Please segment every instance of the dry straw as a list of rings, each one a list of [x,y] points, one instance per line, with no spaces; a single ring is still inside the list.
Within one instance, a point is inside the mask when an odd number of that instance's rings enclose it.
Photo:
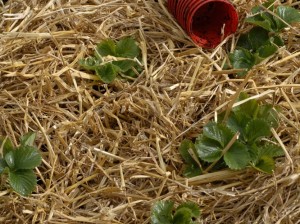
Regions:
[[[4,7],[0,2],[0,135],[10,137],[16,145],[20,136],[28,131],[38,132],[37,145],[42,152],[43,164],[35,170],[39,179],[36,191],[31,197],[21,197],[10,190],[5,180],[1,179],[0,202],[0,223],[149,223],[151,205],[157,200],[171,199],[178,203],[189,200],[199,203],[202,211],[202,223],[299,223],[300,211],[299,177],[300,173],[299,117],[300,111],[300,52],[299,25],[284,32],[285,45],[279,52],[252,70],[246,80],[229,78],[233,70],[221,71],[226,59],[226,49],[232,50],[240,33],[250,28],[241,22],[238,34],[225,40],[221,46],[211,51],[203,51],[195,46],[176,23],[165,7],[164,1],[142,0],[9,0]],[[230,107],[239,92],[244,90],[255,98],[281,107],[281,127],[272,132],[286,150],[286,157],[277,159],[275,172],[271,176],[249,170],[236,172],[225,170],[189,179],[182,178],[182,160],[178,153],[178,147],[183,138],[194,139],[207,122],[214,118],[215,114]],[[133,82],[118,80],[108,85],[101,84],[94,75],[79,69],[78,60],[91,53],[96,43],[108,37],[117,40],[125,36],[132,36],[138,41],[142,51],[143,73]],[[252,6],[262,1],[235,0],[241,21]],[[298,0],[288,0],[285,4],[299,7]]]

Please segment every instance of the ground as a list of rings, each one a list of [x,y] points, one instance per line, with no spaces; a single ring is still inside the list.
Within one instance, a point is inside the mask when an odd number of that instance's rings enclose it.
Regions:
[[[43,162],[35,171],[38,177],[38,185],[30,197],[22,197],[11,190],[5,178],[1,178],[0,201],[0,222],[6,223],[150,223],[150,210],[155,201],[168,199],[173,200],[178,204],[184,201],[193,201],[199,204],[202,212],[200,223],[299,223],[300,213],[299,177],[300,173],[299,117],[300,111],[300,38],[300,26],[285,30],[283,35],[285,44],[276,54],[251,70],[246,80],[232,75],[232,71],[222,69],[229,51],[233,51],[238,35],[250,28],[242,22],[253,5],[262,3],[258,1],[232,0],[239,13],[240,23],[237,33],[216,49],[208,50],[202,49],[193,44],[169,13],[163,0],[49,0],[9,0],[4,7],[0,2],[0,135],[10,137],[16,145],[21,135],[30,131],[37,132],[36,145],[42,154]],[[202,131],[203,126],[228,105],[239,91],[244,91],[260,100],[280,107],[280,127],[275,131],[286,151],[286,156],[276,159],[276,168],[272,176],[249,169],[238,171],[223,170],[189,179],[182,177],[183,162],[177,148],[184,138],[193,139]],[[129,35],[136,40],[142,51],[143,72],[133,81],[119,79],[110,84],[104,84],[93,74],[81,69],[77,61],[91,54],[96,44],[107,38],[117,40]],[[291,0],[284,4],[299,7],[299,1]]]

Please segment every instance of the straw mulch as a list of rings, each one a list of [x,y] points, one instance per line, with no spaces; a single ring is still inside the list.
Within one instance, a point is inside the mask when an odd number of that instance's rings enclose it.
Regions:
[[[141,0],[9,0],[4,7],[0,2],[0,135],[10,137],[16,145],[20,136],[29,131],[37,132],[36,143],[43,155],[43,164],[35,170],[38,176],[38,185],[31,197],[22,197],[11,191],[6,180],[1,179],[0,223],[150,223],[150,210],[155,201],[168,199],[173,200],[178,204],[187,200],[197,202],[203,211],[200,223],[299,223],[300,213],[299,191],[300,163],[299,131],[300,107],[300,25],[287,29],[284,34],[286,46],[281,48],[277,54],[252,70],[246,80],[234,78],[229,74],[233,71],[221,71],[226,59],[226,52],[233,49],[239,34],[250,28],[241,22],[238,32],[214,50],[202,50],[194,45],[176,23],[165,7],[165,1]],[[281,124],[274,134],[286,150],[286,156],[276,160],[276,169],[273,175],[268,175],[251,170],[237,171],[224,170],[185,180],[182,175],[183,163],[178,151],[178,146],[184,138],[194,139],[202,130],[203,126],[219,112],[225,109],[242,89],[259,100],[281,106]],[[117,40],[125,36],[135,37],[142,50],[143,73],[132,82],[118,80],[108,85],[101,83],[94,75],[79,69],[78,60],[92,53],[95,45],[106,37]],[[253,5],[262,3],[258,1],[234,0],[242,21]],[[299,7],[298,0],[288,0],[285,4]]]

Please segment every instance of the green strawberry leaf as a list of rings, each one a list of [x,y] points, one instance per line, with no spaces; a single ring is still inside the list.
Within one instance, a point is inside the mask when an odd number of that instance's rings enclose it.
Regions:
[[[181,208],[176,210],[175,215],[174,213],[173,224],[190,224],[192,220],[191,221],[192,217],[192,214],[190,209],[185,207],[183,207]]]
[[[232,138],[234,135],[234,134],[229,128],[224,125],[223,124],[214,122],[210,122],[204,127],[203,131],[203,135],[208,138],[216,141],[224,148]]]
[[[133,67],[129,70],[125,72],[124,71],[124,75],[129,77],[136,78],[143,70],[143,69],[139,63],[135,62],[134,63]]]
[[[238,132],[242,133],[243,131],[243,126],[241,124],[241,120],[242,120],[240,116],[240,115],[244,115],[243,114],[238,112],[238,111],[234,112],[231,112],[227,120],[226,124],[229,129],[231,129],[231,131],[235,133]],[[244,114],[245,116],[247,115],[245,114]]]
[[[206,137],[203,135],[202,135],[198,137],[195,143],[196,152],[201,159],[208,162],[213,162],[219,160],[222,156],[222,148],[220,144],[216,141]]]
[[[101,59],[97,59],[93,57],[87,57],[89,58],[81,59],[79,61],[80,66],[87,70],[91,70],[93,71],[97,69],[100,65],[102,62],[102,60]]]
[[[21,146],[14,151],[13,150],[14,168],[17,169],[33,169],[41,164],[42,158],[40,154],[36,148],[31,146],[25,145],[26,146]]]
[[[28,196],[34,189],[36,185],[36,177],[33,171],[34,170],[19,170],[15,171],[10,171],[9,173],[9,177],[8,177],[10,185],[16,192],[24,196]]]
[[[266,30],[260,27],[254,27],[246,34],[242,35],[237,44],[238,47],[241,47],[238,49],[244,49],[248,50],[252,52],[254,57],[254,64],[258,64],[259,63],[264,59],[274,54],[278,49],[277,45],[275,43],[271,42],[269,35],[269,31]],[[276,41],[279,44],[281,44],[279,38],[275,36],[272,40]]]
[[[106,56],[117,56],[116,51],[116,45],[113,40],[109,39],[103,41],[97,45],[95,52],[95,56],[98,58],[100,58]]]
[[[246,141],[246,128],[247,124],[251,121],[257,112],[258,107],[258,103],[254,100],[250,100],[232,109],[232,111],[229,116],[227,121],[226,124],[234,133],[239,132],[240,134],[239,138],[243,141]]]
[[[237,45],[238,48],[242,48],[246,49],[250,51],[252,48],[252,46],[249,40],[248,33],[244,33],[246,34],[241,34],[238,40]]]
[[[258,154],[256,159],[251,161],[253,162],[254,168],[266,173],[271,174],[275,168],[275,163],[273,159],[273,157],[275,157],[284,156],[285,154],[282,148],[274,144],[267,144],[259,148],[258,149]]]
[[[120,68],[118,69],[122,72],[126,72],[132,68],[135,64],[137,62],[135,62],[131,60],[121,60],[117,61],[113,61],[112,64]]]
[[[262,14],[261,12],[261,16],[265,21],[269,21],[269,22],[271,25],[271,29],[277,32],[277,27],[276,22],[273,15],[268,12],[263,12]]]
[[[14,151],[9,151],[9,152],[5,154],[4,158],[6,163],[10,169],[14,169],[15,167]]]
[[[152,208],[151,217],[151,223],[154,224],[173,224],[172,212],[174,204],[174,202],[170,201],[157,201]]]
[[[271,11],[274,11],[274,7],[275,9],[274,4],[276,0],[268,0],[270,1],[266,1],[263,5],[263,6]]]
[[[267,30],[270,31],[274,31],[276,28],[276,24],[272,15],[268,12],[266,12],[264,8],[266,8],[270,10],[270,11],[274,11],[274,4],[275,0],[271,0],[269,1],[268,1],[261,5],[265,6],[263,7],[259,6],[253,7],[251,11],[253,15],[253,21],[254,19],[256,23],[260,23],[259,24],[258,26],[262,27]],[[247,20],[246,21],[247,23]]]
[[[261,47],[269,43],[269,31],[266,30],[260,27],[253,27],[248,33],[241,35],[237,43],[237,47],[246,49],[252,52],[252,53],[255,52]]]
[[[220,159],[220,160],[216,162],[218,163],[215,163],[213,167],[210,169],[212,173],[213,172],[221,170],[228,168],[227,164],[225,163],[224,159]],[[204,166],[207,167],[209,166]],[[206,165],[205,163],[204,165]]]
[[[256,169],[260,171],[268,174],[272,174],[272,173],[275,168],[275,163],[273,159],[273,158],[266,156],[262,156],[254,167]]]
[[[234,133],[239,132],[240,134],[239,139],[246,141],[246,137],[245,128],[249,122],[251,119],[252,121],[252,117],[246,113],[238,107],[231,113],[230,114],[226,123],[226,124],[230,130],[231,129]]]
[[[287,6],[278,6],[275,12],[278,16],[288,24],[292,24],[295,23],[300,22],[300,11],[294,8]],[[284,28],[288,26],[287,25],[279,19],[275,17],[274,18],[277,25],[277,30],[279,31]]]
[[[274,44],[270,42],[269,43],[258,48],[257,53],[258,51],[258,56],[263,59],[264,59],[271,56],[272,55],[277,52],[278,48],[277,45]]]
[[[263,5],[263,6],[271,11],[275,10],[274,9],[274,2],[277,0],[270,0],[268,1],[261,5]],[[256,6],[252,8],[251,12],[254,14],[255,14],[264,10],[264,8],[260,6]]]
[[[186,202],[181,204],[177,207],[177,211],[178,210],[182,208],[186,208],[190,209],[191,213],[191,217],[195,218],[199,217],[201,213],[200,214],[200,210],[197,204],[193,202]]]
[[[239,95],[238,99],[237,100],[238,102],[249,98],[249,95],[245,92],[241,92]]]
[[[254,118],[257,113],[259,108],[259,104],[258,104],[257,100],[253,99],[251,99],[240,105],[234,110],[239,110],[240,115],[245,114],[252,118]],[[240,93],[238,101],[240,101],[248,99],[249,97],[246,93],[242,92],[243,93]],[[242,119],[244,119],[243,116]]]
[[[194,177],[199,175],[202,174],[202,171],[198,165],[199,164],[193,163],[189,163],[185,164],[185,167],[183,173],[184,176],[190,178],[190,177]]]
[[[261,156],[260,153],[261,151],[256,144],[252,144],[251,146],[247,145],[249,154],[251,159],[251,163],[254,164],[256,164]]]
[[[265,105],[260,105],[259,108],[257,116],[258,117],[256,118],[263,119],[268,123],[270,127],[277,128],[279,123],[278,113],[272,105],[267,104]]]
[[[103,82],[108,83],[110,83],[114,81],[117,75],[118,71],[118,67],[117,67],[110,63],[107,63],[100,66],[101,67],[96,68],[96,73],[100,78]]]
[[[140,53],[140,49],[136,43],[132,38],[127,37],[122,39],[116,43],[110,39],[105,40],[99,43],[96,48],[94,53],[94,57],[89,57],[85,59],[81,59],[79,62],[80,66],[87,70],[95,71],[97,76],[105,83],[110,83],[116,78],[118,74],[122,77],[124,76],[129,79],[129,77],[135,78],[142,70],[141,66],[135,61],[130,59],[139,58]],[[102,58],[108,56],[113,56],[118,58],[118,60],[113,61],[104,63]],[[127,59],[120,59],[121,58],[129,58]]]
[[[251,29],[248,34],[249,43],[251,44],[251,49],[255,52],[261,47],[263,46],[268,42],[269,38],[269,32],[266,30],[260,27],[255,27]]]
[[[140,54],[140,49],[136,43],[135,40],[129,37],[122,39],[116,44],[116,52],[117,56],[127,58],[132,58],[132,59],[139,56]]]
[[[277,157],[284,156],[285,154],[284,150],[281,147],[274,144],[267,144],[263,146],[264,147],[259,148],[259,152],[260,156],[267,156],[273,158],[273,157]]]
[[[0,161],[0,173],[1,175],[4,171],[8,166],[8,165],[5,160],[6,159],[1,158]]]
[[[268,124],[265,120],[261,119],[253,119],[247,124],[246,129],[246,139],[247,139],[249,144],[251,145],[252,144],[258,140],[263,137],[269,137],[271,134],[271,130],[270,124]]]
[[[274,7],[273,2],[267,2],[267,4],[263,4],[265,7],[274,12],[278,15],[279,18],[276,17],[267,12],[265,12],[263,8],[258,6],[253,8],[252,11],[253,16],[251,16],[245,19],[245,21],[254,25],[259,26],[268,31],[273,32],[278,32],[284,28],[287,27],[287,24],[294,24],[292,23],[300,22],[300,12],[294,8],[287,6],[278,6],[274,11]],[[283,19],[286,23],[282,22]]]
[[[254,25],[259,26],[268,31],[273,32],[274,32],[274,29],[272,27],[272,22],[270,20],[266,20],[261,14],[263,13],[258,14],[253,16],[251,16],[246,18],[245,21],[246,22]]]
[[[36,138],[36,133],[32,132],[30,132],[22,136],[20,142],[21,146],[33,146],[35,138]]]
[[[238,69],[243,69],[246,71],[240,72],[237,74],[240,76],[242,76],[246,74],[255,64],[255,58],[254,56],[249,50],[241,48],[241,49],[234,50],[234,52],[228,55],[233,68]]]
[[[224,160],[230,169],[239,170],[245,168],[249,163],[251,159],[248,150],[247,152],[247,147],[243,144],[237,141],[236,141],[224,155]]]
[[[190,155],[189,150],[190,149],[194,151],[196,156],[196,154],[195,147],[192,141],[188,140],[189,139],[184,139],[181,143],[180,147],[179,148],[179,152],[184,160],[187,164],[195,163],[195,162],[192,156]]]
[[[9,152],[13,150],[14,150],[14,146],[12,142],[9,138],[0,138],[0,146],[4,147],[3,148],[3,154],[4,156]]]
[[[139,75],[132,69],[129,70],[124,73],[125,77],[135,78]],[[138,71],[139,74],[141,71]]]
[[[271,37],[270,36],[270,41],[275,44],[279,47],[284,46],[284,42],[280,36],[276,35]]]

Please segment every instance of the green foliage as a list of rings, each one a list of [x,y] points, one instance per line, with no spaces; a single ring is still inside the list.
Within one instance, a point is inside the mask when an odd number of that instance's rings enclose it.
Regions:
[[[154,224],[172,224],[173,217],[172,216],[172,212],[174,204],[174,202],[170,201],[159,201],[157,202],[156,202],[152,209],[151,216],[151,223]]]
[[[288,24],[292,24],[298,22],[300,22],[300,11],[294,8],[286,6],[280,6],[276,8],[276,13],[281,19],[281,20],[275,17],[274,20],[275,18],[276,25],[278,30],[280,30],[288,26]]]
[[[28,169],[33,169],[41,164],[41,156],[40,154],[35,147],[27,145],[21,145],[20,147],[16,148],[17,149],[11,152],[13,152],[13,156],[12,157],[14,161],[14,165],[13,169],[19,170]]]
[[[33,190],[36,184],[36,177],[33,171],[34,170],[27,169],[23,169],[25,170],[19,170],[11,171],[8,173],[9,181],[10,184],[13,189],[20,194],[24,196],[26,196],[30,194]]]
[[[187,148],[194,149],[200,163],[201,167],[208,166],[217,166],[224,164],[231,169],[236,170],[244,169],[248,166],[252,166],[256,169],[266,173],[272,173],[275,167],[274,157],[283,156],[284,152],[281,148],[271,141],[266,141],[271,135],[271,128],[276,128],[278,125],[278,116],[277,112],[272,105],[262,105],[256,100],[248,100],[248,95],[242,92],[239,97],[239,101],[247,100],[238,106],[233,108],[225,121],[225,112],[218,115],[218,122],[209,122],[203,129],[203,133],[200,134],[194,143],[189,140],[184,140],[181,145],[179,150],[186,163],[195,165],[194,159],[187,153]],[[189,177],[199,175],[199,166],[192,166],[188,165],[184,174]]]
[[[98,44],[95,52],[95,56],[98,58],[100,58],[106,56],[112,55],[116,55],[116,45],[113,40],[109,39],[107,39]]]
[[[271,126],[265,120],[261,119],[254,119],[250,121],[249,121],[246,126],[245,129],[245,135],[246,139],[249,144],[253,144],[260,139],[264,137],[269,137],[271,134],[271,129],[270,131]]]
[[[201,159],[207,162],[213,162],[220,159],[222,156],[222,146],[220,146],[220,144],[214,140],[207,137],[203,135],[200,135],[196,140],[195,145],[198,155]]]
[[[36,137],[36,133],[34,133],[30,132],[26,134],[22,136],[21,136],[20,140],[20,144],[24,146],[32,146],[34,145],[34,141]]]
[[[220,146],[224,148],[227,145],[234,135],[234,134],[229,128],[224,125],[220,123],[210,122],[204,127],[203,131],[203,135],[208,139],[214,140],[214,141],[218,142]]]
[[[233,53],[229,54],[229,59],[234,69],[243,69],[244,71],[238,73],[238,75],[245,75],[255,64],[255,58],[250,51],[246,49],[241,48],[239,49],[235,49]]]
[[[29,133],[21,137],[19,147],[14,147],[10,139],[1,139],[0,142],[2,146],[3,158],[0,158],[0,174],[4,173],[8,173],[8,180],[12,188],[18,193],[24,196],[28,195],[33,191],[36,184],[36,177],[33,171],[34,168],[40,165],[42,159],[40,154],[37,149],[33,145],[36,134],[34,133]]]
[[[288,6],[279,6],[275,9],[274,5],[275,0],[271,0],[263,4],[263,7],[257,6],[252,9],[252,16],[246,18],[245,21],[255,26],[247,33],[241,35],[238,41],[237,46],[233,53],[229,53],[229,59],[233,68],[238,69],[244,69],[236,75],[243,76],[255,65],[260,63],[260,62],[276,53],[279,47],[284,45],[284,43],[280,36],[280,32],[289,25],[295,23],[300,22],[300,11]],[[269,13],[270,10],[273,14]]]
[[[8,166],[6,162],[2,157],[0,160],[0,174],[1,174],[6,170],[4,169]]]
[[[248,150],[247,145],[246,145],[239,141],[237,141],[233,143],[233,144],[229,149],[224,155],[224,160],[226,164],[230,169],[239,170],[245,168],[249,163],[251,158],[249,153]]]
[[[95,69],[96,73],[100,78],[101,76],[101,80],[106,83],[110,83],[115,79],[117,75],[118,69],[117,67],[110,63],[105,63],[107,64],[104,64]]]
[[[4,155],[9,152],[13,150],[14,148],[14,146],[12,142],[9,138],[1,138],[0,136],[0,141],[3,152]]]
[[[121,39],[118,43],[117,41],[116,48],[116,55],[120,57],[129,58],[134,58],[140,55],[140,50],[138,46],[137,46],[135,41],[131,38],[123,38],[125,39]]]
[[[105,83],[109,83],[113,82],[118,75],[122,75],[125,77],[136,77],[138,73],[142,72],[142,68],[136,60],[140,60],[140,56],[141,52],[139,48],[133,38],[127,37],[115,43],[113,40],[109,39],[105,40],[98,44],[95,50],[94,55],[81,60],[79,62],[81,67],[85,69],[90,71],[94,71],[99,78]]]
[[[192,141],[191,141],[187,139],[183,140],[179,148],[180,153],[186,163],[184,174],[185,176],[190,177],[200,175],[202,172],[201,167],[199,167],[199,166],[193,157],[192,158],[191,152],[191,150],[194,155],[198,155],[197,154],[195,147],[195,146]]]
[[[151,213],[151,224],[195,224],[192,219],[194,218],[198,218],[200,215],[200,210],[197,204],[190,202],[183,203],[178,206],[174,212],[174,202],[170,201],[158,201],[153,205]]]
[[[287,6],[278,6],[276,9],[274,6],[274,0],[272,0],[262,5],[270,11],[274,13],[276,16],[273,15],[262,7],[258,6],[254,7],[251,11],[253,15],[247,18],[246,19],[245,21],[254,25],[259,26],[268,31],[277,33],[288,26],[289,25],[298,22],[300,22],[300,12],[294,8]]]

